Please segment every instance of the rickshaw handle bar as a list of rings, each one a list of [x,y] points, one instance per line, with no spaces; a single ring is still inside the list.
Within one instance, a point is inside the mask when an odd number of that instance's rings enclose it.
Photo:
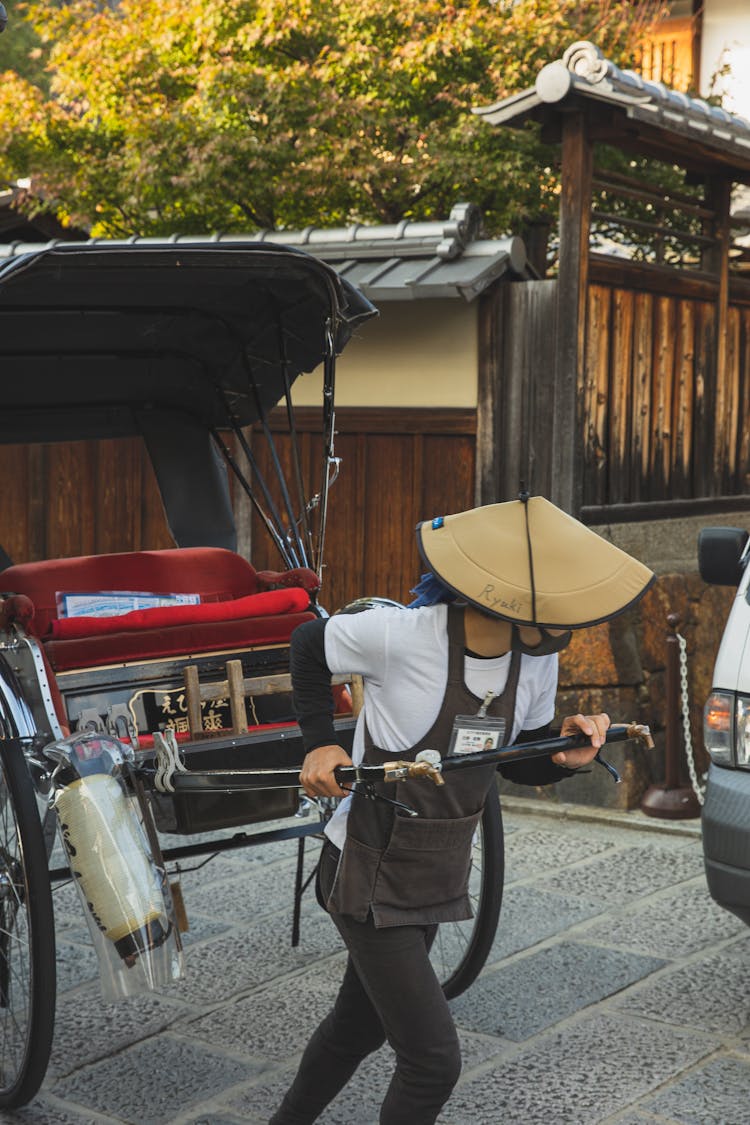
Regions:
[[[437,765],[432,765],[427,761],[403,762],[386,763],[382,768],[385,780],[399,780],[407,777],[428,776],[437,784],[443,784],[442,774],[465,768],[496,763],[513,762],[551,755],[565,750],[584,747],[590,744],[584,734],[550,738],[532,742],[501,747],[492,750],[446,757]],[[611,726],[606,732],[605,743],[611,743],[633,739],[641,740],[648,749],[653,749],[654,743],[648,726],[635,723]],[[351,776],[351,770],[359,767],[339,767],[334,771],[338,780],[341,773],[346,777]],[[368,778],[377,779],[375,775],[367,773]]]
[[[588,745],[589,741],[584,735],[572,735],[566,737],[548,738],[533,742],[500,747],[494,750],[447,757],[441,760],[436,752],[423,752],[423,757],[416,761],[395,760],[382,765],[339,766],[333,771],[339,783],[362,781],[394,781],[410,778],[428,777],[437,785],[444,784],[443,774],[456,770],[495,763],[511,762],[554,754],[558,752]],[[187,770],[173,774],[173,792],[185,791],[222,792],[238,789],[299,788],[299,768],[254,769],[222,769],[198,771]],[[648,726],[632,723],[612,726],[606,731],[605,742],[609,743],[637,739],[652,749],[653,743]],[[154,773],[141,768],[141,774]]]

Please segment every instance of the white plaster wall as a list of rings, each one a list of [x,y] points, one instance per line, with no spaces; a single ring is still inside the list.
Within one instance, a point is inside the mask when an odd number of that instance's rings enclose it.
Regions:
[[[724,95],[724,108],[750,119],[750,0],[705,0],[701,49],[701,94],[719,93]],[[715,79],[715,75],[725,63],[729,65],[730,73],[725,77]]]
[[[348,406],[473,408],[477,406],[477,303],[445,298],[381,303],[379,317],[362,325],[338,361],[336,379],[336,404],[341,407]],[[293,394],[295,405],[319,405],[322,380],[317,373],[297,379]]]

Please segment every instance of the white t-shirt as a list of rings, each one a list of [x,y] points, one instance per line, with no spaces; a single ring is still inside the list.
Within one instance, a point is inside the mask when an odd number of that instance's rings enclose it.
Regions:
[[[436,720],[444,698],[448,673],[447,605],[416,608],[377,607],[358,613],[333,616],[325,626],[325,657],[332,673],[362,674],[364,681],[364,706],[356,726],[352,756],[355,765],[361,763],[364,753],[364,715],[375,745],[395,755],[403,754],[425,736]],[[539,728],[550,722],[554,716],[559,658],[555,655],[521,658],[513,724],[507,742],[513,742],[520,731]],[[510,654],[488,659],[465,656],[465,684],[480,701],[490,689],[498,696],[505,689],[511,658]],[[339,847],[343,847],[350,796],[341,802],[326,828],[327,836]]]

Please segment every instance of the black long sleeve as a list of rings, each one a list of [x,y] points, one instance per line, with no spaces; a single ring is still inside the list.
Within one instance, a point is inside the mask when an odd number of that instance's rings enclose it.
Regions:
[[[573,775],[576,771],[555,764],[550,757],[539,757],[500,765],[498,768],[503,777],[517,784],[531,786],[543,786],[562,780]],[[521,731],[514,744],[521,744],[538,741],[550,737],[550,723],[532,730]]]
[[[337,738],[333,719],[334,704],[331,686],[331,673],[325,658],[324,632],[327,621],[322,619],[305,623],[294,630],[290,644],[290,667],[294,710],[302,735],[305,752],[309,752],[318,746],[336,744]]]

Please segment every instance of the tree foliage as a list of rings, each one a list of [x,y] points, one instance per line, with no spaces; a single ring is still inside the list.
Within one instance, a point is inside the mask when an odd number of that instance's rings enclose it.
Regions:
[[[0,76],[0,176],[31,176],[36,189],[63,219],[112,236],[280,228],[445,216],[458,198],[480,204],[492,231],[516,229],[552,208],[556,182],[550,158],[533,130],[500,133],[473,116],[470,109],[532,85],[539,69],[577,39],[591,38],[619,65],[630,65],[653,7],[624,0],[275,0],[73,0],[56,4],[30,0],[25,11],[48,59],[47,85],[11,70]]]
[[[8,28],[0,37],[0,73],[11,69],[47,91],[49,86],[45,68],[44,52],[40,41],[32,25],[18,11],[18,7],[9,0],[4,0],[4,5],[8,14],[9,21]]]

